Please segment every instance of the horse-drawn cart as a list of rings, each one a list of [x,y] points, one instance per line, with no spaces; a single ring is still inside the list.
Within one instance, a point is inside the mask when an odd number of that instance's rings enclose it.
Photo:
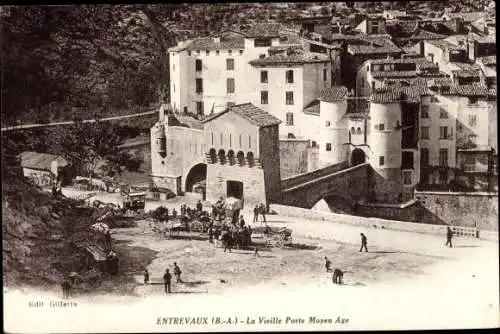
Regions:
[[[260,239],[264,240],[266,246],[282,248],[286,245],[292,244],[292,230],[286,227],[274,227],[267,225],[263,226],[259,226],[252,228],[252,240]]]

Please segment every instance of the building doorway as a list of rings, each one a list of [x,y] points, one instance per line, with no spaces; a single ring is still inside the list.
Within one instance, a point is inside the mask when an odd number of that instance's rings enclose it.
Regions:
[[[365,163],[366,159],[366,157],[364,151],[358,148],[357,148],[353,150],[351,158],[351,165],[353,166]]]
[[[242,200],[243,198],[243,182],[235,181],[228,181],[226,182],[227,186],[227,197],[233,197]]]
[[[199,163],[192,167],[186,177],[185,186],[185,192],[192,192],[196,190],[201,193],[201,190],[205,184],[207,176],[207,165],[203,163]]]

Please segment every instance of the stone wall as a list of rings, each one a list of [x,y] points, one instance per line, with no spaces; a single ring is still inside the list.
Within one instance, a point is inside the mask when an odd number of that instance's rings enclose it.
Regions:
[[[267,201],[272,201],[278,198],[281,191],[280,154],[279,131],[278,126],[272,126],[270,127],[266,127],[260,128],[259,138],[260,148],[259,146],[260,156],[260,162],[264,171],[265,189]]]
[[[280,164],[281,178],[286,178],[303,173],[307,173],[308,169],[308,152],[309,140],[297,139],[280,139],[279,144]]]
[[[243,183],[243,195],[245,208],[259,203],[268,203],[268,199],[266,199],[264,176],[264,170],[257,167],[249,167],[245,165],[241,167],[237,165],[231,166],[228,164],[221,165],[216,163],[207,165],[207,175],[206,200],[213,203],[221,196],[225,198],[227,197],[227,181],[238,181]]]
[[[364,199],[368,193],[368,186],[369,174],[371,171],[369,164],[362,164],[313,179],[284,190],[281,194],[280,204],[306,208],[311,208],[319,201],[324,198],[338,197],[347,202],[354,204],[354,202]],[[283,182],[282,183],[282,189],[284,189]]]
[[[364,228],[379,228],[391,230],[430,234],[445,235],[446,231],[446,225],[440,225],[417,223],[392,220],[386,219],[362,217],[335,213],[314,211],[309,209],[273,204],[270,207],[271,212],[275,212],[279,215],[326,221],[357,226],[361,226]],[[490,231],[480,231],[480,239],[498,241],[498,233]]]
[[[453,225],[474,227],[475,222],[481,230],[491,230],[498,231],[498,193],[462,193],[424,192],[415,192],[415,196],[426,210],[446,223]]]

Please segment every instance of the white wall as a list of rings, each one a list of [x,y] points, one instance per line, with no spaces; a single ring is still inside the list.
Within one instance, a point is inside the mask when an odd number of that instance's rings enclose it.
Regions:
[[[334,103],[320,101],[320,134],[321,138],[320,142],[319,157],[320,168],[333,164],[335,164],[346,161],[348,157],[348,145],[344,145],[348,142],[348,137],[347,120],[343,117],[347,109],[347,100]],[[331,151],[326,151],[326,144],[331,143]]]
[[[401,168],[401,130],[394,130],[398,121],[401,125],[401,108],[399,103],[393,103],[381,104],[372,102],[370,105],[370,121],[369,123],[370,131],[368,135],[368,144],[371,149],[371,157],[370,161],[374,168],[380,169],[393,168]],[[384,130],[379,130],[375,129],[375,124],[384,124]],[[379,156],[384,156],[384,165],[379,166]]]

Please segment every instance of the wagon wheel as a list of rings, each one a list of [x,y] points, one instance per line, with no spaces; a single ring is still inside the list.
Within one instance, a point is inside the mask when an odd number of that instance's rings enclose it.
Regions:
[[[274,247],[283,248],[284,244],[284,239],[280,234],[273,236],[272,240],[272,244]]]

